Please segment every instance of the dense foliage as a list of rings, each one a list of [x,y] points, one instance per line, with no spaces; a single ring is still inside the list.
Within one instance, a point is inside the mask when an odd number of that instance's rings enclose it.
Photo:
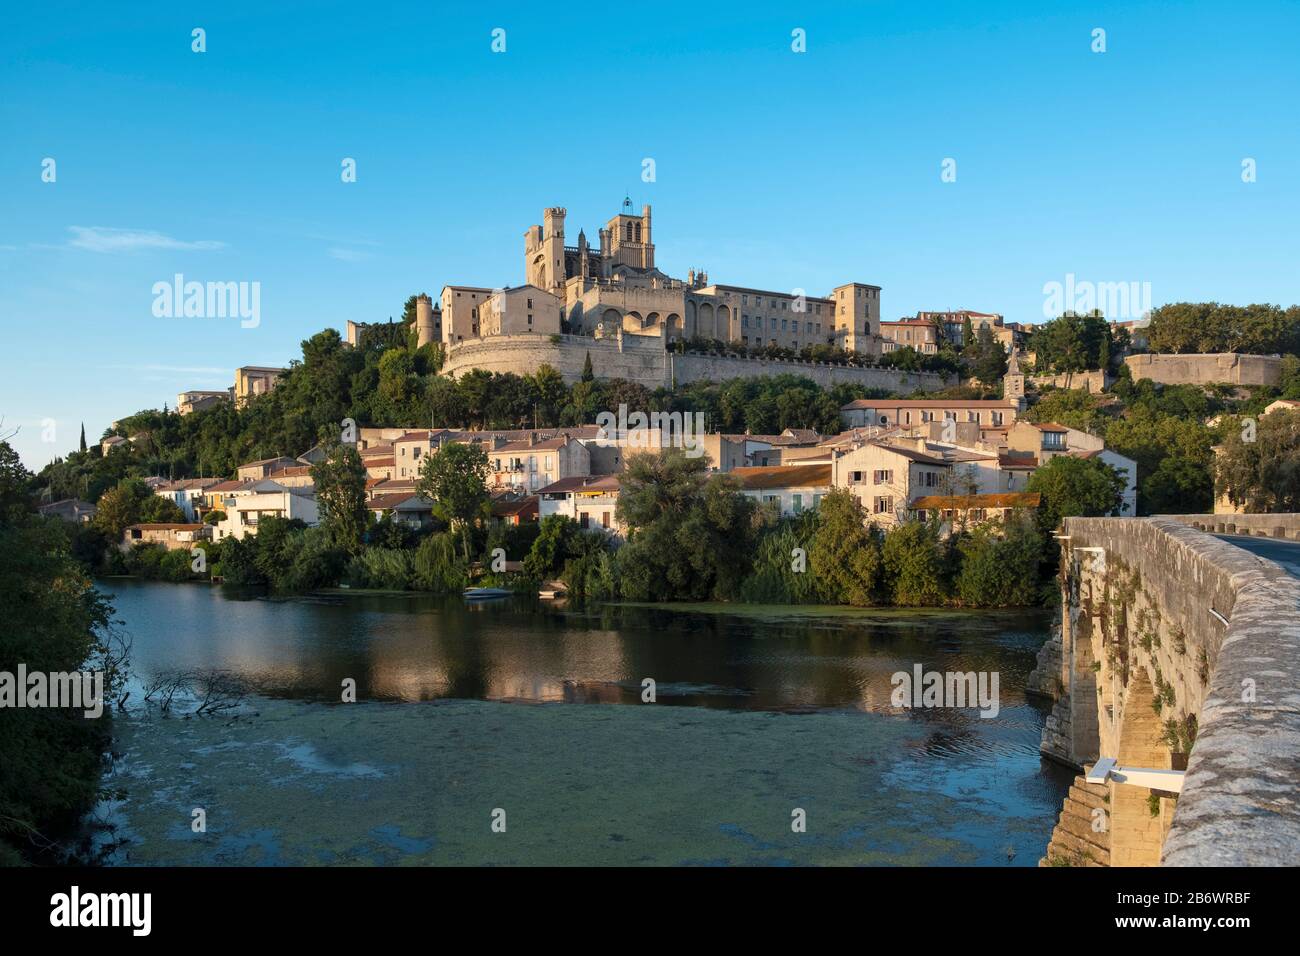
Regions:
[[[65,524],[57,519],[42,519],[32,514],[25,488],[30,478],[7,442],[0,441],[0,622],[0,671],[16,676],[20,662],[31,672],[55,673],[97,669],[105,672],[105,696],[111,701],[118,690],[120,657],[110,645],[111,606],[94,587],[72,554]],[[71,826],[94,802],[99,790],[101,755],[109,736],[110,715],[107,706],[102,717],[88,720],[81,710],[0,707],[0,865],[29,861],[49,846],[55,832]]]
[[[1170,353],[1211,353],[1230,352],[1267,354],[1300,352],[1300,305],[1284,309],[1278,305],[1260,304],[1236,306],[1210,303],[1172,303],[1152,310],[1148,333],[1149,346],[1152,351]]]

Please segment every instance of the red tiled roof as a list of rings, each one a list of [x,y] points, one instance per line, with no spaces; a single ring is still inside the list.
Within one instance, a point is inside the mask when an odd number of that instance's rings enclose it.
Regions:
[[[1037,508],[1041,501],[1041,494],[1028,492],[1005,492],[996,493],[956,496],[925,496],[915,499],[909,506],[910,510],[916,511],[931,510],[955,510],[962,511],[980,508]]]
[[[255,483],[247,479],[238,479],[236,480],[229,480],[221,482],[206,489],[208,493],[220,493],[248,489]]]
[[[831,481],[831,464],[826,464],[775,466],[736,468],[727,473],[738,480],[742,489],[751,490],[829,485]]]
[[[139,523],[126,526],[126,530],[138,530],[161,531],[165,530],[182,531],[192,531],[201,529],[207,526],[201,523]]]

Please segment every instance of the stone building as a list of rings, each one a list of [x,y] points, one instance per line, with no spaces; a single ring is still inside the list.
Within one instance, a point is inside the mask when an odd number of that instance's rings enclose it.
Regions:
[[[250,398],[266,394],[274,388],[285,369],[272,367],[247,366],[236,369],[233,395],[237,404],[244,405]]]
[[[635,215],[628,200],[621,211],[598,230],[595,246],[580,229],[574,245],[568,244],[565,233],[566,210],[560,206],[545,209],[542,224],[531,226],[524,235],[525,285],[499,289],[448,285],[441,293],[441,339],[448,345],[526,332],[563,333],[600,339],[626,335],[652,339],[666,347],[681,339],[703,338],[752,346],[778,346],[798,350],[811,345],[830,345],[867,354],[880,354],[880,286],[851,282],[837,287],[824,297],[808,296],[800,288],[784,292],[710,283],[706,271],[691,269],[685,279],[671,277],[656,266],[650,205]]]

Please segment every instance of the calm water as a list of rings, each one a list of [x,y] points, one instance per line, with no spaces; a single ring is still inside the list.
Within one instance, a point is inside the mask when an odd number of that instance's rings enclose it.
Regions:
[[[244,706],[220,718],[166,719],[137,710],[120,722],[113,782],[125,796],[100,810],[124,842],[111,859],[121,864],[763,864],[1035,865],[1044,849],[1071,776],[1037,756],[1046,705],[1024,698],[1023,685],[1049,627],[1046,613],[949,613],[697,606],[566,611],[518,598],[476,605],[421,596],[349,595],[283,600],[234,595],[215,588],[114,580],[105,582],[133,643],[133,665],[142,683],[174,670],[219,671],[237,676],[254,689]],[[928,670],[998,672],[1001,713],[983,720],[975,709],[893,709],[890,676],[920,663]],[[338,702],[346,679],[356,681],[358,704]],[[657,703],[641,702],[644,678],[656,681]],[[190,828],[195,807],[206,812],[206,833]],[[791,832],[796,809],[806,817],[806,833]]]

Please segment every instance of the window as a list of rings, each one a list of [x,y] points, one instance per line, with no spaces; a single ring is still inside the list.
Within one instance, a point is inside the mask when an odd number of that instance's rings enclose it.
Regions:
[[[602,513],[602,527],[609,530],[610,524],[610,512],[606,511]]]
[[[940,485],[940,477],[938,473],[931,471],[924,471],[921,476],[921,483],[924,487],[931,488]]]
[[[851,474],[851,483],[857,484],[862,482],[863,471],[852,471]]]
[[[1003,423],[1003,414],[999,411],[993,411],[991,414],[992,424],[996,427],[1000,427]]]
[[[877,496],[873,502],[873,513],[878,514],[883,514],[892,513],[893,509],[891,496]]]
[[[1044,432],[1042,445],[1043,449],[1050,449],[1057,450],[1065,448],[1065,433],[1061,432]]]
[[[802,500],[802,495],[797,493],[792,495],[792,504],[794,513],[799,513],[803,511]]]
[[[873,484],[879,485],[892,483],[893,479],[892,470],[877,470],[873,472]]]
[[[589,513],[583,511],[580,515],[580,527],[584,528],[584,529],[588,528],[590,523],[589,518],[590,518]]]

